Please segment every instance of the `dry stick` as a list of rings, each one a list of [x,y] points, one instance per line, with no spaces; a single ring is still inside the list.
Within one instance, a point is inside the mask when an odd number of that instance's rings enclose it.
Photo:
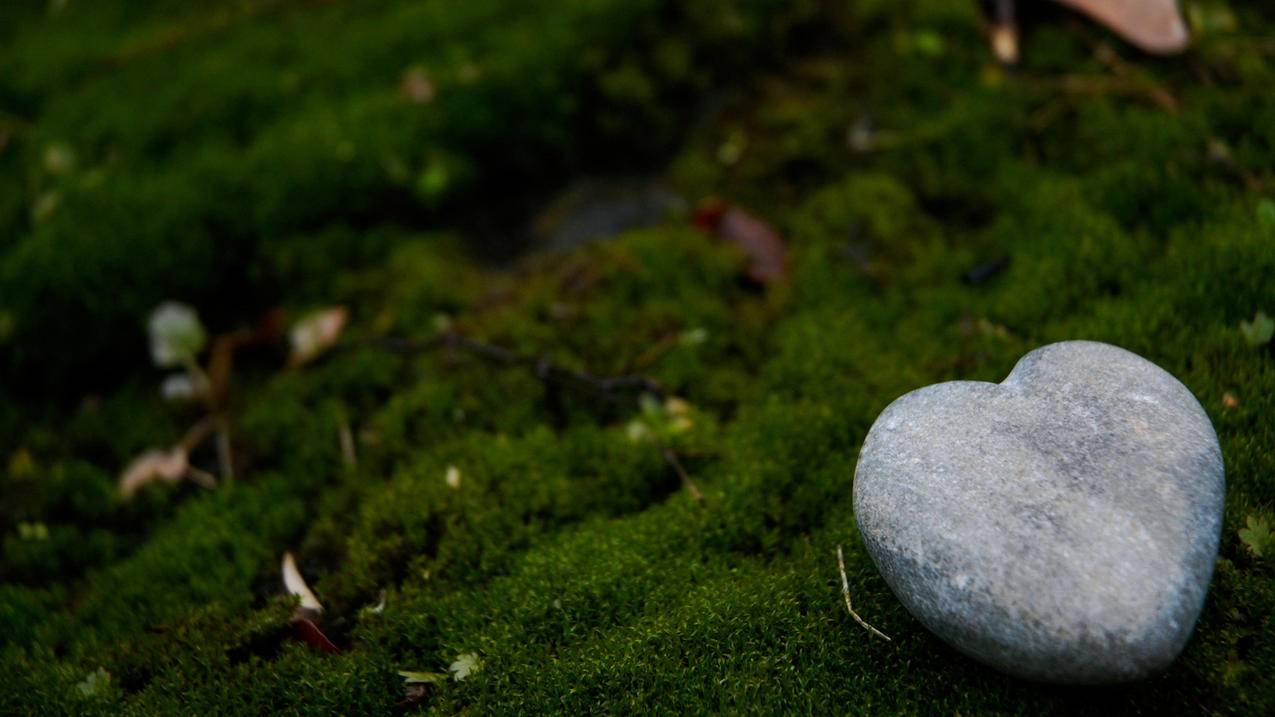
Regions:
[[[703,502],[703,495],[681,463],[675,451],[667,446],[660,446],[661,454],[667,464],[673,469],[692,498],[697,502]]]
[[[412,354],[443,348],[461,349],[493,363],[505,366],[521,366],[529,369],[543,381],[561,384],[574,385],[592,390],[608,398],[614,399],[616,391],[637,390],[649,393],[661,398],[667,395],[666,389],[654,379],[638,375],[601,376],[563,366],[543,357],[519,354],[499,346],[470,338],[454,331],[446,331],[424,340],[387,339],[379,343],[391,350],[400,353]]]
[[[354,438],[352,432],[349,422],[343,419],[338,426],[338,434],[340,447],[345,465],[350,468],[357,468],[357,457]]]
[[[218,461],[223,482],[231,482],[234,478],[233,457],[231,449],[229,430],[229,421],[223,416],[217,416],[217,430],[215,438]]]
[[[852,607],[847,576],[845,568],[842,547],[838,544],[837,551],[837,556],[842,585],[842,590],[847,610],[856,622],[871,633],[887,641],[891,641],[891,638],[869,624],[860,617]]]

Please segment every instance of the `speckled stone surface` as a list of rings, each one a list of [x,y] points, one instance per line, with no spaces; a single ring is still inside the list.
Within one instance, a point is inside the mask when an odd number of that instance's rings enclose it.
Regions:
[[[1182,651],[1202,607],[1215,560],[1223,511],[1224,471],[1218,440],[1206,413],[1188,389],[1167,372],[1131,352],[1099,342],[1071,341],[1044,346],[1024,356],[1002,384],[962,381],[927,386],[896,399],[875,421],[861,450],[854,482],[854,512],[869,552],[897,597],[925,626],[959,650],[998,669],[1027,679],[1064,683],[1103,683],[1136,680],[1168,665]]]

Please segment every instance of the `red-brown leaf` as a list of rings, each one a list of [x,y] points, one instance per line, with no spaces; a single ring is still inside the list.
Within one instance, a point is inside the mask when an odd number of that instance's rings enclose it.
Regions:
[[[697,226],[738,247],[750,259],[745,273],[749,279],[763,285],[783,280],[787,275],[786,245],[778,233],[766,222],[735,206],[714,203],[701,208],[693,219]]]
[[[293,620],[294,631],[299,639],[317,650],[331,654],[340,654],[341,650],[326,636],[314,622],[307,618],[299,617]]]

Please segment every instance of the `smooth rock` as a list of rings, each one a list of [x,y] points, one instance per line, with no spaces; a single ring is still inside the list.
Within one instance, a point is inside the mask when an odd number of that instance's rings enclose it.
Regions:
[[[877,418],[865,441],[854,476],[854,512],[867,549],[896,596],[926,627],[962,652],[1007,673],[1034,680],[1064,683],[1107,683],[1139,679],[1167,666],[1183,649],[1202,608],[1219,544],[1224,498],[1224,471],[1218,439],[1206,414],[1190,391],[1165,370],[1126,350],[1097,342],[1071,341],[1044,346],[1024,356],[1002,384],[960,381],[931,385],[900,397]]]

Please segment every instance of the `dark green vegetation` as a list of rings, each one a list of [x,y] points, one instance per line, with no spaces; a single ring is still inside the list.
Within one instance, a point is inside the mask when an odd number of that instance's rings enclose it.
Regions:
[[[1062,11],[1042,11],[1026,39],[1024,67],[1008,74],[991,66],[974,5],[958,2],[663,2],[635,0],[207,3],[71,2],[59,14],[6,2],[0,9],[0,393],[0,530],[0,714],[305,714],[390,712],[404,692],[399,670],[442,671],[462,652],[480,656],[478,673],[431,687],[416,709],[453,713],[789,711],[830,713],[1275,712],[1275,565],[1246,548],[1236,531],[1275,512],[1275,353],[1246,341],[1239,321],[1275,311],[1275,9],[1237,6],[1235,28],[1212,2],[1196,50],[1182,58],[1150,62]],[[999,380],[1027,349],[1069,337],[1111,341],[1157,361],[1194,391],[1216,424],[1227,463],[1227,517],[1214,584],[1193,641],[1169,673],[1137,686],[1066,691],[1003,678],[950,651],[906,615],[860,548],[849,495],[858,444],[877,413],[901,392],[952,377]],[[303,370],[281,372],[277,355],[241,360],[230,395],[239,478],[210,492],[188,483],[150,487],[130,503],[116,496],[117,471],[144,448],[171,444],[199,415],[159,399],[142,329],[147,311],[167,297],[195,304],[215,332],[247,324],[269,306],[349,305],[353,347]],[[684,217],[565,255],[534,256],[504,271],[474,261],[525,212],[575,173],[630,169],[640,160],[690,200],[719,194],[768,219],[789,239],[791,280],[761,291],[740,281],[741,255],[693,230]],[[549,390],[528,371],[498,367],[462,352],[392,353],[377,338],[430,336],[442,315],[468,335],[604,375],[636,370],[657,378],[695,407],[675,446],[705,497],[695,504],[652,444],[629,439],[638,399]],[[322,626],[346,652],[327,656],[291,639],[278,559],[290,548],[327,609]],[[844,613],[834,555],[843,543],[856,609],[895,640],[877,641]],[[399,88],[414,66],[430,79],[435,97],[416,105]],[[1008,268],[980,284],[961,280],[967,270],[1007,255]],[[357,434],[358,467],[342,462],[340,426]],[[449,464],[462,471],[458,491],[443,480]],[[206,447],[195,462],[216,468]]]

